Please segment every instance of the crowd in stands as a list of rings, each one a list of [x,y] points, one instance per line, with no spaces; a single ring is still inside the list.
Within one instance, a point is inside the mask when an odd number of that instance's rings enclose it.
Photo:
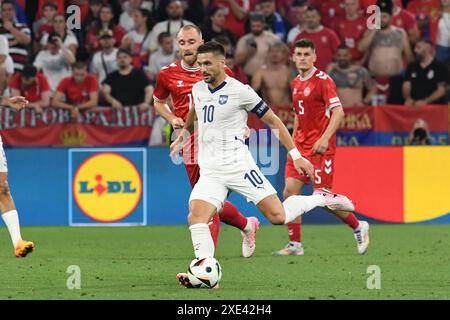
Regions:
[[[155,79],[161,67],[170,63],[177,57],[176,34],[181,26],[191,24],[201,26],[205,41],[215,40],[225,45],[227,62],[239,80],[252,86],[272,105],[290,105],[290,82],[296,73],[289,59],[293,44],[303,37],[315,41],[318,58],[316,67],[328,72],[335,81],[343,106],[381,105],[385,103],[403,104],[407,107],[419,107],[426,104],[444,104],[448,102],[448,78],[450,67],[450,0],[167,0],[0,0],[0,91],[4,94],[23,94],[31,101],[31,105],[38,113],[48,106],[69,109],[74,117],[79,110],[101,105],[114,108],[135,105],[144,110],[151,107]],[[71,4],[80,7],[81,28],[71,28],[69,21],[72,17],[66,11]],[[373,4],[382,11],[380,16],[374,16]]]

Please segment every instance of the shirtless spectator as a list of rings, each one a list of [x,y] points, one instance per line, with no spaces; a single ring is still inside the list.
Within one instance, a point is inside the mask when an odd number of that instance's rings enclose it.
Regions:
[[[270,45],[271,45],[279,41],[279,38],[269,31],[264,30],[265,28],[265,16],[259,13],[252,13],[250,16],[250,26],[251,32],[240,38],[237,44],[235,56],[235,60],[237,64],[242,66],[246,75],[250,78],[265,62]]]
[[[344,107],[351,107],[362,106],[371,104],[372,97],[376,92],[376,88],[375,84],[371,78],[367,69],[362,66],[351,63],[351,50],[344,45],[341,45],[335,55],[336,63],[331,64],[326,71],[335,82],[340,100]],[[364,96],[364,92],[368,93]]]
[[[381,12],[380,19],[380,29],[367,30],[360,42],[358,48],[361,52],[368,51],[368,68],[375,78],[379,91],[378,93],[387,97],[389,103],[402,103],[401,90],[402,77],[400,75],[404,67],[404,61],[410,62],[413,60],[413,56],[406,32],[402,29],[392,26],[391,23],[393,6],[391,0],[380,0],[376,3],[380,8]]]
[[[253,76],[251,83],[252,88],[256,91],[260,91],[263,99],[271,106],[290,105],[291,103],[291,98],[290,86],[292,70],[287,66],[287,60],[289,52],[287,46],[280,42],[277,42],[270,47],[268,53],[268,59],[267,63],[257,70]]]

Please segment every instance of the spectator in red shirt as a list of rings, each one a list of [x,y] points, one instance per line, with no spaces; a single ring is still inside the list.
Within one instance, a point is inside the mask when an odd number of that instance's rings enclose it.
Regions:
[[[331,27],[335,23],[335,19],[344,16],[344,9],[342,0],[309,0],[309,4],[317,8],[322,18],[322,24],[327,27]]]
[[[42,73],[38,73],[36,68],[32,65],[25,65],[21,73],[17,73],[11,78],[9,86],[10,86],[12,96],[24,96],[29,102],[28,107],[34,108],[37,112],[41,113],[43,109],[49,106],[50,102],[51,89],[47,77]]]
[[[92,27],[88,28],[86,36],[85,44],[89,52],[93,54],[97,51],[101,50],[99,41],[100,39],[99,35],[101,31],[107,29],[112,30],[115,41],[115,46],[120,47],[122,40],[126,33],[125,29],[120,26],[114,23],[114,15],[113,8],[109,5],[103,5],[100,10],[100,17],[98,21],[96,21]]]
[[[345,16],[337,19],[334,27],[341,41],[345,43],[346,47],[350,49],[352,58],[351,59],[352,61],[362,66],[363,62],[363,53],[358,50],[358,44],[363,36],[366,29],[366,21],[365,17],[360,15],[359,0],[345,0],[344,3]]]
[[[64,78],[58,85],[55,95],[52,100],[52,107],[61,108],[70,110],[72,118],[76,118],[79,110],[95,107],[98,105],[98,94],[99,92],[97,78],[93,75],[88,74],[86,65],[82,62],[76,62],[72,67],[72,76]]]
[[[410,12],[402,8],[401,0],[393,0],[394,7],[393,11],[391,24],[397,27],[404,29],[407,33],[411,44],[415,44],[420,38],[420,34],[415,16]]]
[[[225,8],[227,12],[225,22],[225,27],[233,32],[237,40],[245,34],[245,25],[247,17],[252,8],[254,1],[248,0],[213,0],[209,3],[211,7],[221,6]]]
[[[309,6],[306,13],[307,25],[306,29],[299,33],[293,42],[294,43],[301,39],[306,38],[311,40],[315,44],[317,55],[316,67],[320,70],[325,70],[328,65],[332,62],[333,56],[340,44],[340,40],[336,33],[332,29],[324,27],[321,23],[321,16],[317,8]]]

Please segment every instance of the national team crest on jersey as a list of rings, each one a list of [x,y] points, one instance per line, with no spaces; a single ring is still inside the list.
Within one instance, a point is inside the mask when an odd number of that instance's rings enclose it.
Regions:
[[[311,89],[308,87],[307,86],[304,90],[303,95],[305,96],[309,96],[311,92]]]
[[[218,101],[220,105],[224,105],[228,100],[228,96],[226,95],[221,95],[220,94],[219,99]]]

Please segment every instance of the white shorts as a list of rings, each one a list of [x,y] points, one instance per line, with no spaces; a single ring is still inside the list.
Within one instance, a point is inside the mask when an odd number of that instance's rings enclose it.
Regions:
[[[8,172],[7,166],[7,162],[6,157],[1,140],[0,141],[0,172]]]
[[[229,192],[233,191],[238,193],[245,197],[248,202],[252,202],[256,205],[262,200],[269,196],[277,193],[273,186],[261,172],[257,165],[248,167],[248,170],[231,173],[221,173],[205,172],[201,171],[200,177],[193,189],[190,196],[189,202],[195,199],[198,200],[202,200],[212,204],[217,208],[217,211],[221,211]]]

